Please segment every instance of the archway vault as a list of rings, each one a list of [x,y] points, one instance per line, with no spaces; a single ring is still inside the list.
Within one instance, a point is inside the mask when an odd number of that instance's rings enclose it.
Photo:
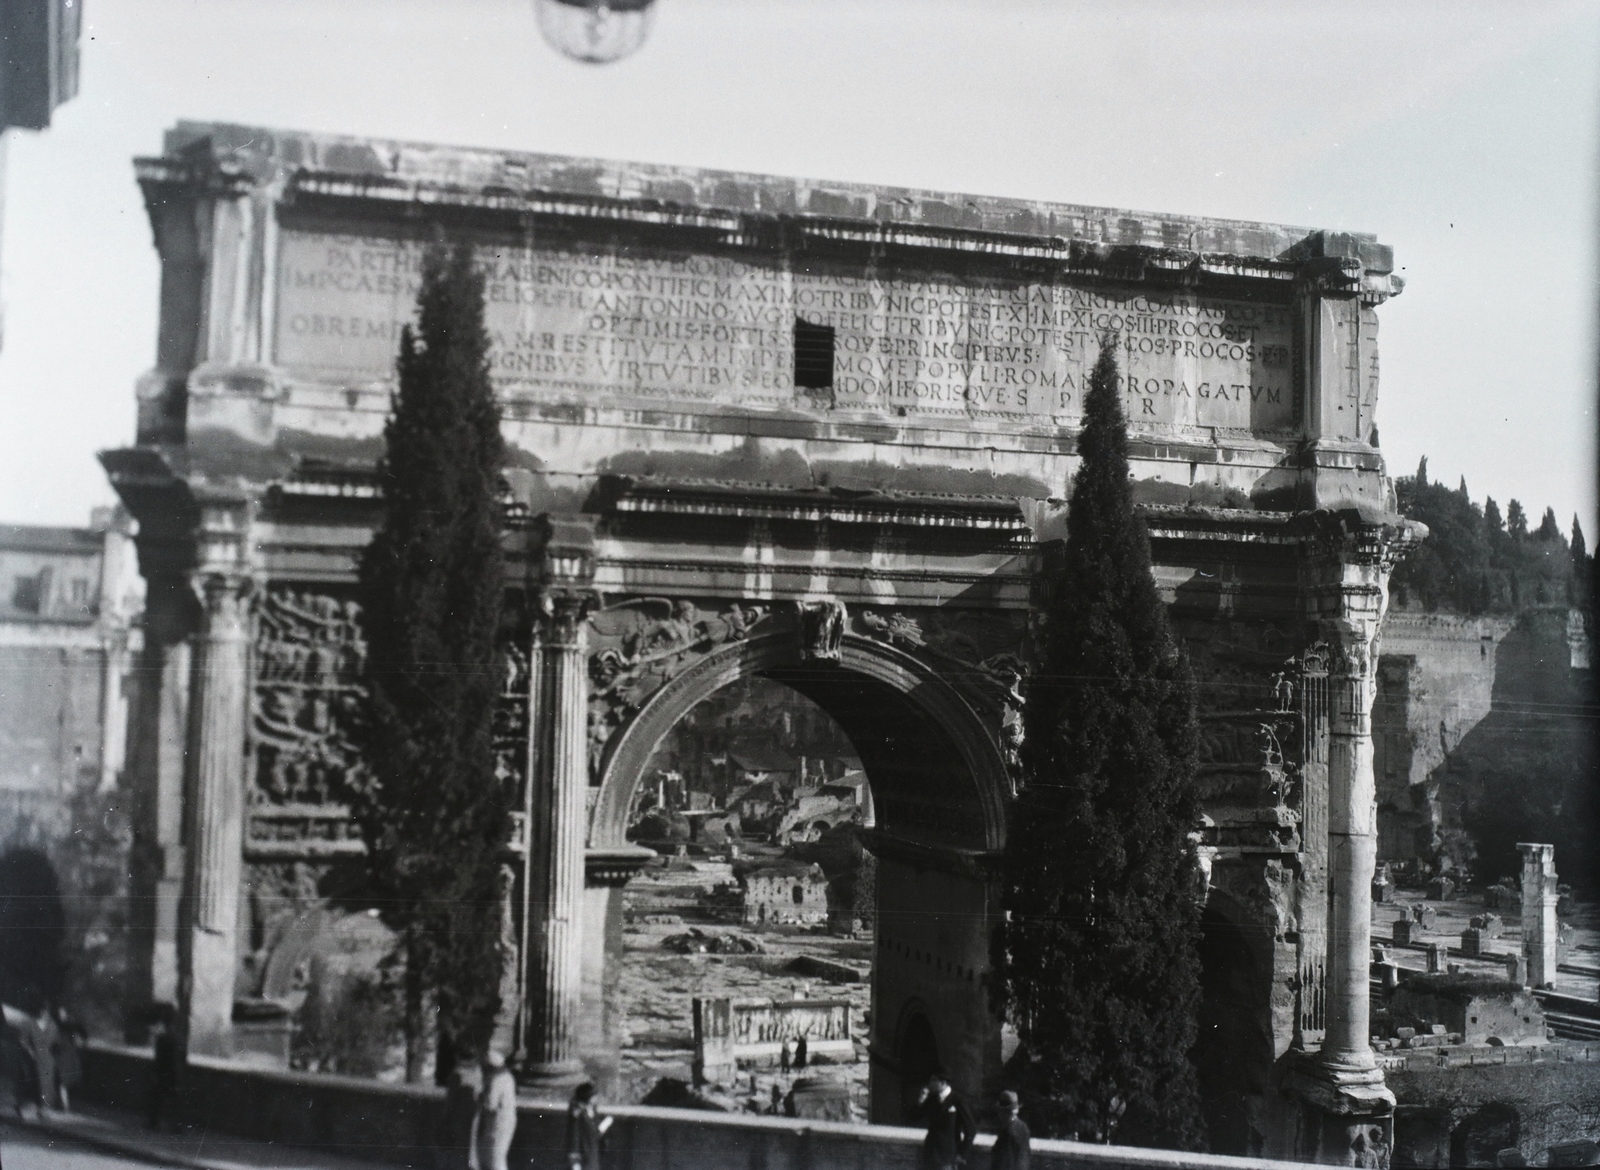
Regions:
[[[1003,848],[1010,781],[994,720],[983,717],[932,664],[913,654],[871,638],[846,633],[839,641],[837,660],[808,659],[795,632],[782,630],[720,645],[679,672],[654,691],[606,741],[600,760],[599,789],[590,824],[590,850],[624,848],[629,811],[647,762],[664,736],[698,703],[739,678],[761,676],[785,683],[814,701],[840,724],[860,752],[883,828],[897,837],[931,847],[986,853]]]

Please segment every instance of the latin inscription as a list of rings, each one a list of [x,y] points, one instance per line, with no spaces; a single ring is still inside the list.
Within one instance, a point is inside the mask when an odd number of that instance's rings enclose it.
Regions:
[[[805,273],[707,256],[650,257],[481,247],[494,376],[509,400],[531,393],[613,401],[636,400],[910,416],[994,417],[1045,425],[1077,418],[1102,335],[1115,334],[1120,349],[1125,407],[1131,424],[1281,431],[1292,425],[1289,311],[1281,306],[1172,293],[1112,292],[1054,284],[985,284]],[[280,256],[277,362],[322,377],[382,379],[392,370],[401,330],[412,315],[422,257],[420,244],[286,231]],[[826,391],[793,385],[793,327],[797,317],[835,330],[833,387]]]

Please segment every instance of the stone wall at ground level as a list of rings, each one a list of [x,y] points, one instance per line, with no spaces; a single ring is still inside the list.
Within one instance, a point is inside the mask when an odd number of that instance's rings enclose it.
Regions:
[[[385,1165],[425,1167],[445,1162],[448,1152],[434,1147],[445,1121],[444,1090],[332,1076],[248,1069],[230,1062],[194,1057],[178,1115],[185,1123],[230,1135],[331,1151]],[[752,1165],[774,1170],[907,1170],[917,1167],[923,1133],[914,1129],[687,1111],[641,1106],[606,1108],[617,1121],[607,1138],[607,1167],[618,1170],[744,1170]],[[1045,1170],[1291,1170],[1295,1163],[1036,1139],[1032,1165]],[[82,1099],[112,1107],[141,1111],[150,1097],[151,1061],[145,1050],[96,1043],[86,1053]],[[522,1100],[511,1162],[516,1167],[551,1165],[563,1160],[565,1109],[560,1105]],[[993,1137],[982,1135],[977,1160],[982,1163]]]

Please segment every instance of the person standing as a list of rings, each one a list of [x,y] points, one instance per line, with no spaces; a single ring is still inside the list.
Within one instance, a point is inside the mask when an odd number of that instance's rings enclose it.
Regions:
[[[782,1072],[786,1073],[790,1070],[791,1064],[791,1048],[786,1038],[782,1044],[780,1055],[780,1065]]]
[[[944,1071],[936,1069],[919,1095],[918,1102],[927,1133],[922,1147],[919,1170],[951,1170],[963,1166],[976,1136],[976,1126],[969,1108],[953,1090]]]
[[[808,1057],[808,1046],[806,1036],[801,1034],[796,1042],[793,1065],[794,1069],[802,1069],[807,1067]]]
[[[149,1129],[160,1131],[164,1124],[172,1121],[172,1107],[181,1071],[182,1055],[172,1028],[171,1012],[163,1012],[156,1015],[151,1025],[153,1052],[151,1087],[148,1114]]]
[[[475,1159],[473,1141],[474,1125],[483,1082],[478,1061],[468,1058],[456,1061],[451,1069],[446,1091],[444,1116],[441,1120],[440,1142],[446,1152],[441,1163],[441,1170],[461,1170]]]
[[[990,1163],[991,1170],[1029,1170],[1031,1135],[1029,1128],[1019,1117],[1020,1105],[1018,1094],[1007,1089],[999,1095],[1002,1119],[992,1151]]]
[[[483,1077],[478,1106],[472,1125],[468,1170],[507,1170],[507,1158],[517,1124],[516,1080],[506,1066],[504,1054],[490,1048],[483,1056]]]
[[[23,1114],[23,1106],[34,1100],[30,1086],[30,1059],[23,1038],[0,1013],[0,1100],[19,1120]]]
[[[53,1048],[59,1106],[63,1112],[71,1112],[71,1094],[81,1081],[82,1075],[81,1049],[86,1040],[85,1029],[62,1007],[57,1007],[55,1015],[57,1025]]]
[[[595,1100],[595,1090],[592,1083],[584,1082],[576,1088],[569,1104],[567,1119],[567,1140],[569,1170],[600,1170],[602,1163],[602,1142],[605,1134],[612,1124],[612,1119],[601,1115]]]
[[[45,1110],[53,1111],[59,1108],[58,1080],[56,1065],[59,1031],[49,1006],[41,1006],[26,1028],[25,1033],[34,1066],[36,1101],[42,1119]]]

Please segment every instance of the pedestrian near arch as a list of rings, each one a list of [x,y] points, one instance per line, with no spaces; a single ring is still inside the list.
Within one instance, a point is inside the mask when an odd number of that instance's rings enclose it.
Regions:
[[[469,1170],[508,1170],[507,1159],[517,1123],[516,1081],[507,1067],[503,1053],[490,1049],[483,1057],[483,1079],[478,1108],[473,1120],[469,1159]]]
[[[603,1138],[614,1120],[599,1113],[593,1084],[585,1081],[576,1088],[569,1104],[567,1116],[567,1145],[569,1170],[601,1170],[603,1155]]]

